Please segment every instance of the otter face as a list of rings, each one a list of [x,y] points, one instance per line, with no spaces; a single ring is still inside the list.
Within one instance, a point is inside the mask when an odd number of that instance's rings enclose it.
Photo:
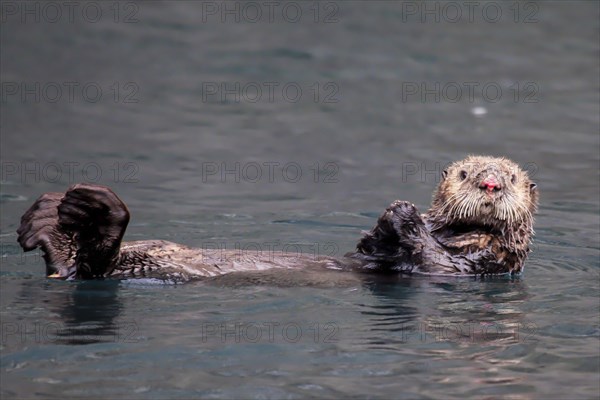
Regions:
[[[431,210],[436,219],[443,219],[448,223],[456,223],[479,224],[498,227],[499,226],[526,223],[533,224],[533,214],[536,210],[538,198],[536,186],[529,178],[526,172],[520,169],[517,164],[507,159],[481,156],[470,156],[464,160],[453,163],[442,173],[442,179],[434,196]]]

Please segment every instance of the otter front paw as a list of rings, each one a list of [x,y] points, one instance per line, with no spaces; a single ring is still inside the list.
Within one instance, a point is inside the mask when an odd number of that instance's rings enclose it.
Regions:
[[[417,234],[420,228],[424,227],[424,223],[415,205],[409,202],[396,200],[386,210],[386,216],[391,222],[397,234],[401,236],[408,234]]]
[[[386,211],[396,214],[408,217],[416,213],[418,216],[418,212],[416,207],[414,204],[407,201],[396,200],[389,205],[386,209]]]
[[[378,256],[395,257],[399,257],[404,255],[406,249],[411,251],[416,247],[415,242],[425,226],[414,204],[404,201],[394,201],[379,218],[376,224],[370,232],[366,232],[357,245],[357,250],[363,254]]]

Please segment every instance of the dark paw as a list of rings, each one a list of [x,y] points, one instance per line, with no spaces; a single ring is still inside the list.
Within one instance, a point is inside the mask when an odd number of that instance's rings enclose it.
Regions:
[[[58,207],[58,222],[61,229],[72,234],[77,245],[77,253],[75,259],[77,278],[88,279],[103,276],[111,271],[114,267],[118,257],[122,238],[129,220],[129,213],[127,207],[115,193],[107,187],[90,184],[77,184],[70,187]]]
[[[396,259],[405,255],[407,249],[412,249],[412,245],[413,237],[417,236],[417,227],[423,225],[421,218],[414,204],[404,201],[394,201],[379,218],[374,228],[370,231],[365,233],[363,237],[358,243],[357,248],[358,252],[368,255],[379,257]]]
[[[21,219],[21,224],[17,231],[18,237],[18,242],[25,251],[29,251],[48,243],[57,223],[57,208],[63,196],[63,193],[46,193],[38,198],[34,203],[24,214]]]
[[[24,214],[21,219],[21,225],[17,231],[18,237],[18,241],[24,251],[29,251],[39,247],[43,252],[43,256],[46,263],[46,271],[47,275],[52,275],[57,274],[64,278],[69,275],[69,266],[73,264],[73,259],[76,249],[72,237],[69,233],[62,230],[58,223],[58,207],[64,195],[61,193],[46,193],[38,198],[34,203]]]
[[[409,218],[414,215],[419,216],[418,211],[415,205],[407,201],[397,200],[390,204],[390,205],[386,210],[393,213],[401,218]]]
[[[72,232],[85,233],[89,233],[93,232],[102,235],[114,235],[121,232],[127,226],[129,219],[129,213],[127,208],[117,195],[109,188],[102,186],[82,183],[71,186],[65,195],[58,207],[58,219],[59,223],[64,229]]]
[[[424,226],[422,219],[415,205],[406,201],[397,201],[394,202],[386,209],[387,217],[391,222],[397,234],[401,237],[407,234],[415,235],[419,229]]]

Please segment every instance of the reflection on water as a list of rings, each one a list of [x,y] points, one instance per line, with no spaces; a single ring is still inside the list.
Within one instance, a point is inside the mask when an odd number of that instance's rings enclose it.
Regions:
[[[404,277],[393,282],[376,278],[364,285],[378,299],[376,304],[360,304],[364,309],[360,312],[369,318],[368,329],[364,333],[371,332],[371,337],[366,335],[362,336],[372,348],[388,349],[393,351],[407,342],[430,343],[443,341],[466,344],[479,343],[513,345],[534,336],[536,332],[535,324],[526,322],[521,308],[527,298],[526,285],[517,278],[493,278],[484,280],[467,278],[454,280],[430,278],[424,280]],[[422,314],[425,309],[436,309],[436,314]],[[427,297],[420,296],[423,291],[427,293]]]
[[[119,341],[120,335],[127,334],[121,331],[125,327],[121,324],[117,325],[115,319],[119,316],[122,307],[118,295],[119,281],[96,281],[69,283],[49,281],[42,284],[38,281],[29,280],[22,283],[15,301],[15,305],[24,311],[28,309],[37,312],[42,311],[41,320],[35,322],[30,326],[24,325],[20,326],[16,323],[6,330],[16,335],[32,335],[41,342],[76,345]],[[24,339],[19,336],[19,340]]]

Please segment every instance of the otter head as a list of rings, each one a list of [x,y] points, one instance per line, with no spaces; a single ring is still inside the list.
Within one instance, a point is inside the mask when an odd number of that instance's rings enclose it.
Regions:
[[[432,206],[429,213],[435,222],[436,228],[450,224],[460,224],[491,227],[503,230],[508,227],[523,226],[531,230],[533,225],[533,215],[537,208],[538,196],[536,185],[529,178],[527,172],[523,171],[517,164],[507,159],[484,156],[470,156],[464,160],[455,162],[442,172],[442,179],[434,195]]]

